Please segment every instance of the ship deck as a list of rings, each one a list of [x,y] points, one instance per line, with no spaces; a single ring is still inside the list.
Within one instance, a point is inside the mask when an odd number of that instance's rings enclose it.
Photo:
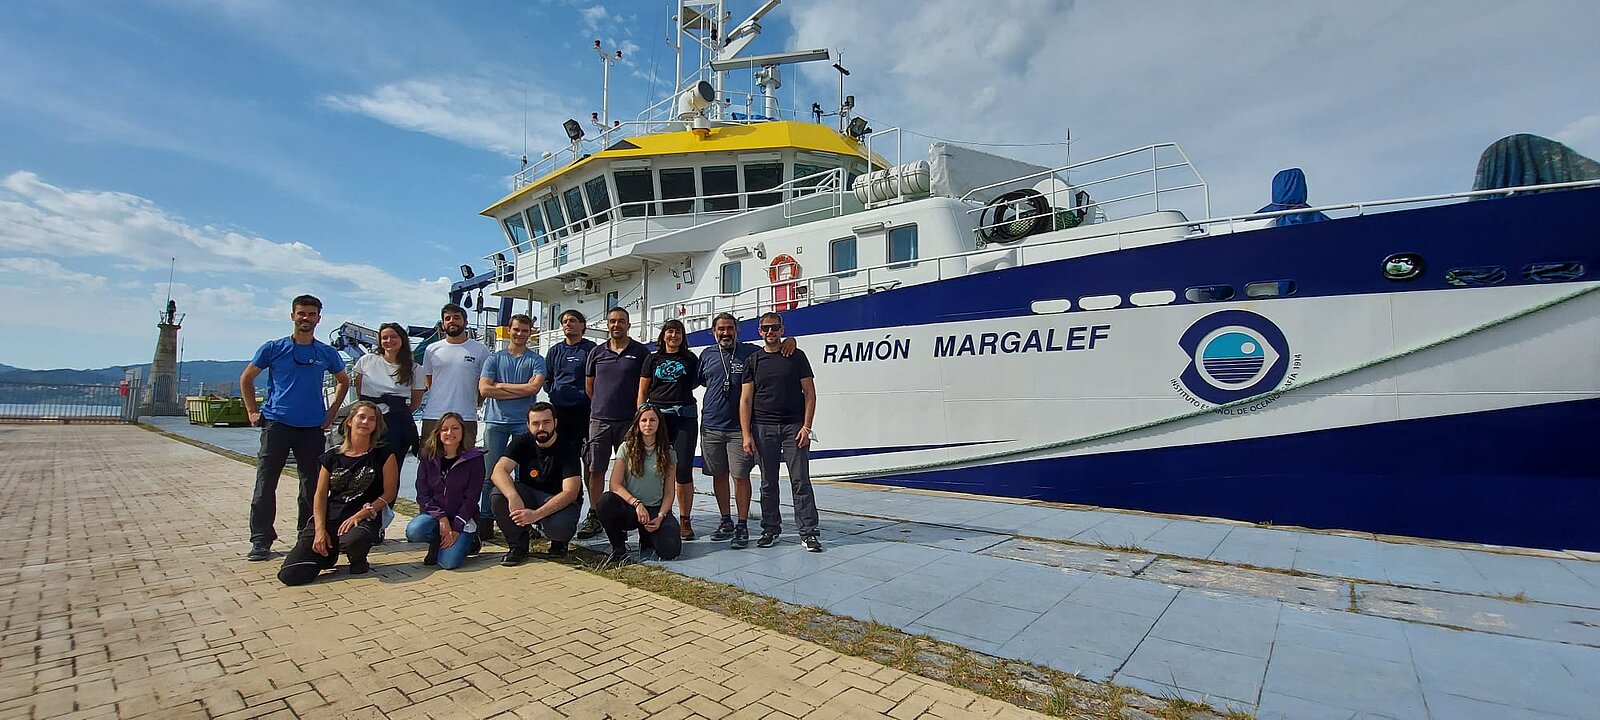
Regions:
[[[818,482],[825,553],[805,553],[790,535],[774,549],[735,551],[704,539],[686,544],[684,557],[659,567],[943,640],[989,655],[1030,661],[1165,697],[1180,697],[1270,718],[1434,718],[1589,717],[1600,696],[1600,560],[1590,554],[1494,548]],[[553,585],[560,599],[619,593],[629,602],[654,603],[651,596],[542,562],[509,571],[481,558],[453,583],[412,584],[429,573],[417,563],[422,550],[398,542],[385,546],[372,579],[319,583],[292,594],[275,585],[275,563],[242,563],[249,469],[147,433],[119,428],[0,428],[10,462],[0,479],[16,517],[34,518],[0,537],[18,551],[1,571],[11,576],[7,607],[7,647],[31,648],[43,670],[34,673],[35,686],[65,687],[59,664],[79,647],[94,647],[95,660],[137,657],[136,668],[196,661],[210,673],[230,650],[276,671],[249,674],[259,683],[289,682],[319,669],[294,650],[326,653],[322,669],[339,667],[336,645],[405,655],[404,663],[423,662],[415,649],[440,644],[420,637],[446,607],[467,607],[463,621],[497,629],[517,588]],[[94,469],[98,494],[116,503],[105,523],[88,523],[78,513],[57,513],[74,481],[73,467]],[[249,454],[255,431],[196,428],[167,419],[164,429]],[[375,638],[341,613],[348,610],[375,623],[386,604],[407,619]],[[448,673],[417,673],[402,687],[390,679],[368,679],[414,699]],[[71,632],[73,608],[100,613],[99,628],[84,639]],[[471,632],[456,628],[443,653],[474,652]],[[83,599],[47,599],[44,588],[82,590]],[[713,625],[730,620],[658,600]],[[338,624],[338,633],[308,634],[311,620]],[[267,698],[276,690],[263,685],[238,695],[245,700]],[[703,532],[713,502],[702,496],[696,517]],[[184,497],[171,483],[179,474],[198,494]],[[496,654],[513,659],[511,645],[495,641]],[[17,707],[18,697],[7,692],[0,710]],[[8,688],[19,670],[5,663]],[[556,612],[580,612],[562,599]]]

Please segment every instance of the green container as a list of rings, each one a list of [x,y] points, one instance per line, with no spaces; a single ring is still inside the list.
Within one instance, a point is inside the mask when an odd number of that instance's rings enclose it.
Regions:
[[[209,426],[245,426],[249,424],[248,415],[241,398],[196,397],[192,396],[186,398],[186,408],[189,420],[193,424]]]

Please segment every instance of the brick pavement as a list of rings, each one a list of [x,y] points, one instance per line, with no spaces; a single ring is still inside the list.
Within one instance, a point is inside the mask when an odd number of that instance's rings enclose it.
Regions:
[[[537,562],[508,570],[484,557],[455,572],[423,567],[417,547],[394,542],[375,550],[373,574],[352,578],[341,571],[304,588],[282,588],[274,578],[279,562],[247,563],[244,524],[253,468],[131,426],[0,426],[0,623],[0,717],[267,717],[804,718],[872,717],[929,718],[1038,716],[1025,710],[746,624],[562,565]],[[281,483],[279,535],[291,537],[294,482]]]

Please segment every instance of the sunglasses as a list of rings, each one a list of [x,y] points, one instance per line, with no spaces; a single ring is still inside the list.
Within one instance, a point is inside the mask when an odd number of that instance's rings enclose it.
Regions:
[[[762,332],[768,332],[779,331],[784,327],[780,324],[764,324],[759,326],[759,330]]]

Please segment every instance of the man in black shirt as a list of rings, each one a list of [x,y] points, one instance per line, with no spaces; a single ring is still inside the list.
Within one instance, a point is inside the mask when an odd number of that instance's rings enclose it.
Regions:
[[[535,525],[550,540],[549,555],[553,557],[565,556],[579,520],[583,481],[579,447],[558,437],[558,429],[553,407],[549,403],[539,402],[530,406],[528,413],[529,434],[520,436],[514,440],[492,470],[493,491],[491,499],[494,515],[510,548],[500,564],[508,567],[520,564],[528,557],[529,527]]]
[[[816,398],[812,369],[804,352],[796,349],[788,358],[781,354],[784,328],[780,314],[770,312],[760,316],[759,327],[764,343],[763,349],[750,356],[746,363],[740,402],[740,417],[744,452],[756,454],[762,475],[760,495],[762,533],[757,542],[758,547],[769,547],[775,543],[781,531],[777,470],[780,459],[785,461],[790,478],[796,525],[803,544],[811,552],[822,551],[818,531],[818,514],[809,477],[809,448]]]

